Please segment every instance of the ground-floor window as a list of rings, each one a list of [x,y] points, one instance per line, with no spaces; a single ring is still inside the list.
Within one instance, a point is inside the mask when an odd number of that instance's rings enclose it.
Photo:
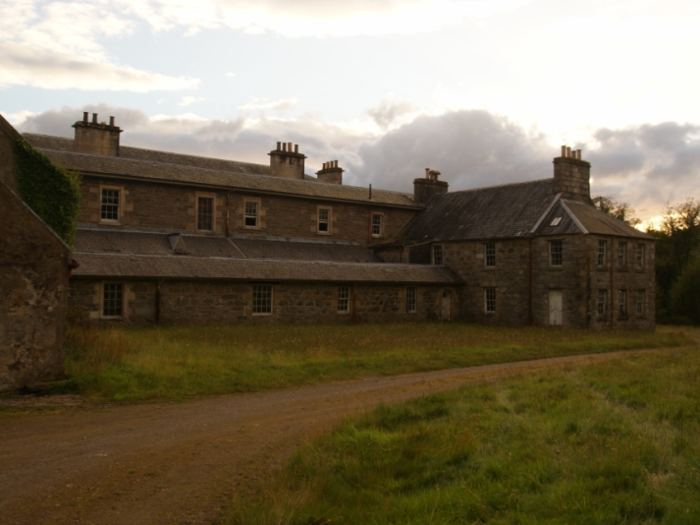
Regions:
[[[272,285],[253,285],[252,312],[255,315],[259,315],[272,314]]]
[[[602,316],[606,315],[607,307],[607,303],[608,291],[604,289],[598,290],[597,303],[597,311],[598,315]]]
[[[618,290],[618,312],[619,316],[624,317],[627,315],[627,290]]]
[[[349,313],[350,309],[350,305],[349,301],[350,295],[350,286],[339,286],[338,289],[338,305],[337,309],[338,313]]]
[[[105,318],[119,318],[123,317],[123,284],[119,283],[103,283],[102,304],[102,316]]]
[[[492,313],[496,311],[496,288],[485,288],[484,292],[485,308],[485,313]]]
[[[406,313],[414,313],[416,310],[416,287],[406,287]]]
[[[645,309],[646,297],[645,290],[637,290],[636,313],[639,317],[645,315]]]

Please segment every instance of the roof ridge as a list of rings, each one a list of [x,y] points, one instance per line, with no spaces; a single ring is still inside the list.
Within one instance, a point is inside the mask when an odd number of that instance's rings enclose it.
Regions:
[[[474,192],[485,190],[502,188],[507,187],[545,182],[554,180],[551,178],[546,178],[544,179],[538,179],[527,181],[506,183],[502,184],[468,189],[449,192],[443,195],[452,195],[461,193]]]

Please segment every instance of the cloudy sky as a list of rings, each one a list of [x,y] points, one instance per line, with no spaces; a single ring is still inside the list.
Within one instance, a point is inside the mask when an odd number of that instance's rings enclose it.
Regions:
[[[576,3],[553,0],[113,0],[72,1],[0,0],[0,113],[22,131],[71,136],[70,124],[81,118],[83,110],[99,112],[101,120],[112,115],[123,129],[122,144],[265,163],[276,141],[298,142],[312,174],[327,160],[340,160],[346,183],[412,192],[412,181],[427,167],[440,170],[452,190],[548,177],[561,143],[583,149],[583,158],[592,162],[593,192],[630,203],[643,220],[658,216],[665,204],[700,196],[700,75],[697,56],[700,45],[700,4],[695,0],[591,0]]]

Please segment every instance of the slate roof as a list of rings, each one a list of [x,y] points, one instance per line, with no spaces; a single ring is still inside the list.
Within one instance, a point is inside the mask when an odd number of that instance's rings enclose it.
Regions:
[[[370,250],[355,243],[332,241],[311,241],[300,239],[274,238],[256,238],[248,236],[238,236],[234,238],[188,234],[121,230],[110,230],[95,228],[86,229],[82,228],[76,231],[76,252],[81,253],[103,254],[107,253],[162,256],[173,256],[186,255],[194,257],[210,257],[244,259],[309,260],[344,262],[382,263],[382,261]]]
[[[599,211],[595,207],[586,205],[583,203],[568,201],[563,201],[563,205],[567,207],[578,220],[581,225],[588,233],[594,234],[627,237],[633,237],[643,239],[653,239],[653,237],[636,229],[604,212]]]
[[[554,200],[553,179],[543,179],[534,181],[468,190],[448,193],[430,200],[425,210],[414,217],[398,236],[406,241],[434,240],[439,241],[508,238],[528,235]]]
[[[75,253],[80,265],[71,275],[78,277],[201,279],[224,279],[270,281],[307,281],[393,283],[454,284],[460,281],[448,268],[442,266],[375,263],[355,263],[308,261],[291,261],[217,258],[211,257],[136,255],[109,253],[101,254]]]
[[[411,195],[384,190],[373,190],[370,200],[368,188],[286,179],[269,175],[269,169],[262,165],[192,156],[134,148],[120,147],[120,157],[115,157],[77,153],[68,148],[72,139],[26,134],[25,138],[55,164],[87,174],[146,180],[157,182],[186,184],[227,189],[245,189],[253,192],[268,193],[319,199],[422,209],[414,203]]]

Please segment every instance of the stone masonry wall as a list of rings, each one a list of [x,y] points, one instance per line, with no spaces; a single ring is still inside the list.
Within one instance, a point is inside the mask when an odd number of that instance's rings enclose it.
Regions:
[[[34,386],[41,382],[59,379],[64,375],[64,369],[68,277],[71,252],[49,228],[35,216],[7,186],[0,182],[0,301],[0,392]]]
[[[242,234],[351,241],[366,244],[393,238],[413,215],[414,211],[385,207],[288,197],[258,195],[241,192],[207,191],[188,187],[85,177],[82,186],[83,198],[79,220],[80,224],[98,224],[100,220],[100,186],[119,187],[122,191],[122,211],[119,226],[195,231],[195,212],[197,194],[215,196],[215,220],[214,233],[225,234],[228,226],[228,234]],[[257,227],[247,227],[244,223],[245,201],[258,201],[259,214]],[[318,206],[331,209],[331,233],[317,233]],[[372,213],[383,213],[383,235],[379,238],[370,238],[370,222]]]
[[[322,283],[273,283],[273,314],[256,315],[252,313],[252,283],[230,281],[161,281],[160,286],[160,322],[164,324],[187,323],[328,323],[410,321],[439,318],[443,290],[457,298],[457,289],[437,286],[416,286],[416,312],[406,312],[406,286],[388,285],[362,285],[350,286],[350,312],[338,313],[338,288],[345,285]],[[125,315],[121,321],[132,324],[153,324],[156,318],[156,299],[157,281],[124,281]],[[78,322],[114,322],[100,319],[100,291],[103,282],[119,282],[114,280],[72,279],[69,298],[71,317]],[[451,306],[454,320],[459,314],[459,304],[454,298]]]

